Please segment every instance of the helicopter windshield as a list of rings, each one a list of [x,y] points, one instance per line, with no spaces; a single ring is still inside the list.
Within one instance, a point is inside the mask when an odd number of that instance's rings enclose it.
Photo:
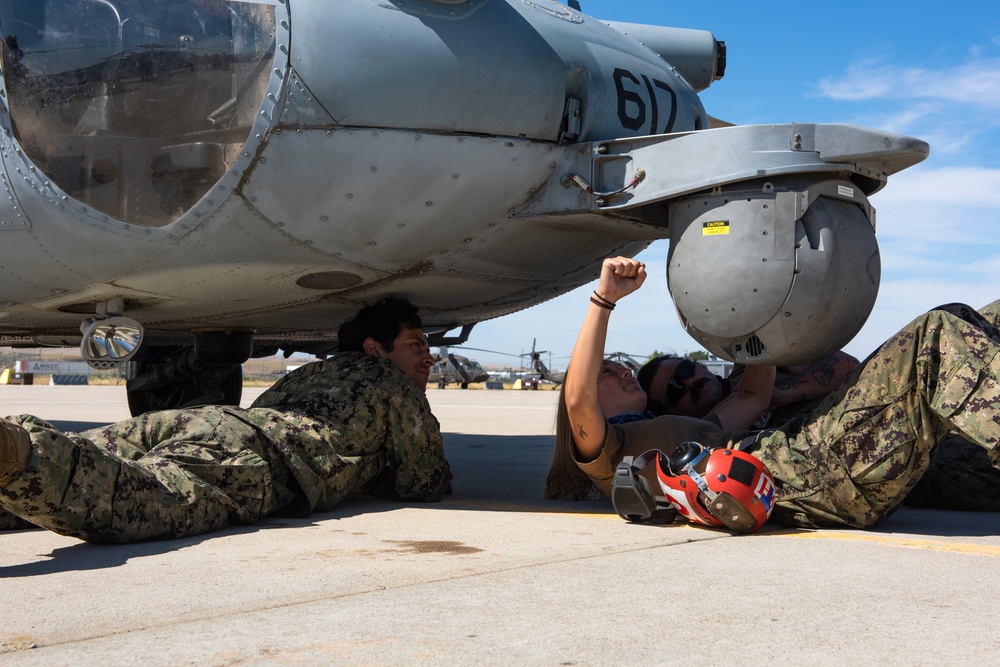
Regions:
[[[29,158],[54,183],[71,196],[105,214],[136,225],[156,228],[170,223],[194,205],[232,165],[245,141],[267,84],[275,48],[274,3],[218,0],[0,0],[0,28],[3,34],[3,75],[14,135]]]

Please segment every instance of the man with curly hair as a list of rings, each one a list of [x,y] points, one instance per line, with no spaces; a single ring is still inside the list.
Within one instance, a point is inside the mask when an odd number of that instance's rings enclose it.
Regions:
[[[12,527],[15,516],[58,533],[89,541],[122,543],[154,538],[174,538],[214,531],[233,524],[250,524],[272,515],[299,516],[330,509],[348,494],[362,492],[405,501],[437,501],[450,489],[451,471],[444,454],[440,428],[424,395],[432,359],[416,307],[404,299],[389,297],[365,308],[338,330],[339,352],[333,358],[299,367],[262,394],[249,409],[219,405],[155,412],[78,434],[64,433],[39,418],[27,414],[0,420],[0,509],[0,527]]]

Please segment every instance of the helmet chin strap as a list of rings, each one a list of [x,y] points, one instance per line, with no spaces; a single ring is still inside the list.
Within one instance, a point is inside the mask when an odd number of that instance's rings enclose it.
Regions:
[[[645,479],[637,474],[661,452],[657,450],[650,450],[636,458],[627,455],[619,464],[612,482],[612,504],[619,516],[631,522],[670,523],[676,518],[677,511],[669,504],[665,505],[659,503]]]
[[[689,476],[694,481],[700,492],[704,494],[709,501],[714,501],[718,494],[710,488],[704,478],[693,468],[693,463],[687,465],[683,468],[683,472]]]

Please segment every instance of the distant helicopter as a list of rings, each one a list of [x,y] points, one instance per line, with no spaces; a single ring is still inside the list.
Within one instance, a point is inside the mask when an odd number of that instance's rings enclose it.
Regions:
[[[604,355],[606,360],[615,361],[624,365],[631,370],[633,374],[637,374],[643,363],[636,361],[635,357],[639,357],[642,358],[642,355],[634,355],[622,352],[615,352]]]
[[[441,347],[435,357],[435,362],[430,371],[428,383],[437,383],[438,388],[443,389],[450,383],[458,383],[462,389],[467,389],[470,383],[486,382],[489,378],[489,374],[477,361],[452,353],[446,347]]]
[[[566,370],[549,370],[541,360],[541,355],[548,351],[536,351],[536,339],[533,339],[532,349],[531,352],[522,354],[521,357],[530,357],[531,366],[538,375],[541,380],[551,382],[557,385],[561,384],[565,381]]]
[[[364,305],[389,294],[410,298],[419,307],[433,346],[466,342],[475,324],[550,300],[596,278],[599,258],[614,254],[633,256],[658,239],[669,239],[668,288],[685,329],[710,352],[745,363],[797,364],[838,350],[858,332],[873,307],[881,269],[869,196],[885,186],[889,176],[926,158],[930,147],[914,138],[854,126],[804,123],[733,126],[713,120],[697,95],[726,72],[726,46],[708,31],[602,21],[554,0],[0,0],[0,346],[77,346],[91,365],[124,368],[132,413],[204,403],[238,403],[242,386],[240,363],[277,352],[334,353],[338,325]]]

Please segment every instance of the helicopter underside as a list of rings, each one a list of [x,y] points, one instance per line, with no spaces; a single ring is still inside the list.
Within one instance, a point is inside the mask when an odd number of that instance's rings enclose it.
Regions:
[[[336,328],[360,307],[388,295],[407,297],[419,307],[433,345],[463,342],[474,324],[544,302],[596,278],[600,260],[612,254],[633,256],[657,239],[671,239],[671,297],[683,294],[682,322],[690,334],[717,355],[752,362],[794,363],[845,343],[862,325],[877,291],[879,266],[873,213],[867,199],[890,175],[926,157],[927,145],[915,139],[847,126],[801,124],[712,128],[697,93],[724,74],[726,48],[708,32],[601,22],[559,2],[430,0],[426,3],[241,0],[0,0],[3,33],[0,108],[0,345],[80,345],[85,359],[98,363],[132,363],[128,385],[144,395],[135,410],[235,399],[238,365],[248,357],[282,350],[325,354],[336,350]],[[723,288],[710,278],[719,257],[727,258],[734,279]]]
[[[257,340],[292,350],[334,341],[336,325],[360,306],[389,294],[415,298],[431,327],[454,327],[497,317],[549,299],[593,278],[597,260],[609,251],[632,255],[666,233],[664,228],[619,216],[573,215],[518,217],[517,212],[549,177],[564,150],[532,141],[365,129],[278,129],[245,182],[181,238],[152,238],[159,230],[116,230],[91,224],[64,225],[67,209],[50,201],[31,201],[23,208],[37,252],[65,245],[83,250],[74,271],[44,270],[50,289],[38,289],[37,261],[7,267],[10,277],[4,290],[13,301],[0,305],[0,330],[7,344],[38,342],[71,344],[79,338],[80,315],[96,314],[98,304],[120,296],[130,316],[142,321],[151,340],[180,341],[193,329],[249,329]],[[300,173],[324,174],[328,177],[301,180]]]

